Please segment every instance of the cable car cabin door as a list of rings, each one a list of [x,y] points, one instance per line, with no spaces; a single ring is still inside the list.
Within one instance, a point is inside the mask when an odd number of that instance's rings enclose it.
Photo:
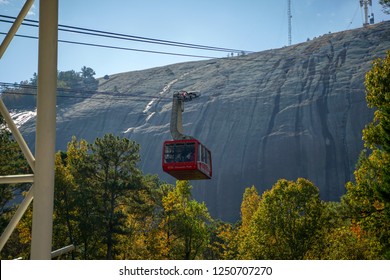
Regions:
[[[192,139],[190,140],[179,140],[165,141],[163,147],[163,154],[162,161],[163,171],[169,174],[179,180],[194,180],[211,179],[212,173],[211,154],[209,150],[196,139]]]

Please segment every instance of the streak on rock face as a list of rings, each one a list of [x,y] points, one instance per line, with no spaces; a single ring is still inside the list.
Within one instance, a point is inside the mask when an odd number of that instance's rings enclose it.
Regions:
[[[213,180],[193,182],[195,198],[206,203],[213,216],[224,220],[233,221],[238,219],[244,188],[255,185],[260,192],[271,187],[280,178],[295,180],[298,176],[307,178],[319,186],[322,199],[337,200],[344,192],[345,182],[352,179],[354,169],[362,144],[362,129],[373,118],[373,112],[367,108],[365,100],[364,77],[373,59],[385,56],[385,51],[390,49],[390,21],[365,28],[326,35],[312,41],[280,49],[261,52],[239,57],[178,64],[141,71],[111,75],[109,80],[102,80],[99,90],[112,92],[109,96],[96,94],[92,98],[74,102],[63,102],[59,99],[58,110],[57,131],[58,149],[65,149],[73,134],[89,141],[108,133],[126,136],[140,143],[142,160],[140,166],[145,173],[156,173],[169,183],[174,183],[174,179],[163,173],[161,167],[161,153],[163,140],[170,139],[169,130],[171,99],[173,92],[179,90],[200,91],[201,97],[186,104],[183,120],[185,134],[195,136],[212,151],[214,174]],[[32,146],[35,138],[34,123],[30,121],[21,127]]]

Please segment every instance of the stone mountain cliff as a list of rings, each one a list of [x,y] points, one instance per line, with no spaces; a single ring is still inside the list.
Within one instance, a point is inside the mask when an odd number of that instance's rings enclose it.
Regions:
[[[200,201],[205,201],[212,215],[223,220],[234,221],[239,217],[242,197],[245,188],[255,185],[260,192],[270,187],[280,178],[293,179],[304,177],[312,181],[319,187],[322,198],[326,200],[337,200],[344,192],[344,183],[353,179],[353,172],[359,154],[363,147],[361,131],[368,122],[372,120],[373,112],[367,108],[365,100],[364,79],[365,73],[370,69],[372,60],[378,57],[384,57],[386,50],[390,49],[390,21],[365,28],[326,35],[311,41],[280,49],[266,51],[238,57],[177,64],[146,70],[117,74],[100,80],[99,91],[109,91],[110,95],[97,93],[86,99],[72,99],[58,98],[57,137],[58,149],[65,149],[73,134],[90,142],[108,132],[124,136],[139,142],[142,160],[140,166],[144,173],[157,173],[166,182],[175,183],[174,179],[163,173],[161,166],[162,141],[170,139],[169,126],[172,93],[179,90],[200,91],[201,97],[186,104],[183,120],[185,133],[198,139],[212,151],[214,177],[210,180],[192,182],[194,196]],[[34,119],[22,125],[21,131],[32,145],[35,137]]]

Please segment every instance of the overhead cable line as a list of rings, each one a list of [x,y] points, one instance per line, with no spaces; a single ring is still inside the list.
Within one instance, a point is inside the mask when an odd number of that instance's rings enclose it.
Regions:
[[[103,95],[107,95],[111,96],[109,100],[127,100],[131,99],[133,101],[145,102],[149,102],[151,101],[150,97],[139,96],[139,97],[131,95],[123,94],[112,93],[112,95],[109,95],[109,91],[105,93],[98,93],[95,95],[89,95],[91,96],[85,95],[67,95],[59,93],[55,96],[59,98],[80,99],[102,100],[106,101],[108,100],[107,96],[101,96]],[[36,96],[36,94],[31,92],[16,92],[4,90],[3,93],[8,94],[27,96]],[[159,100],[157,101],[160,102],[166,102],[168,103],[172,101],[171,98],[170,98],[152,97]]]
[[[154,96],[150,95],[138,95],[129,92],[123,93],[112,91],[97,91],[91,90],[79,89],[57,88],[57,97],[82,99],[86,98],[99,99],[107,100],[107,96],[108,96],[114,99],[134,99],[137,101],[150,101],[154,99],[161,101],[171,102],[172,98],[159,95]],[[29,84],[18,84],[14,83],[0,82],[0,88],[3,87],[3,90],[0,89],[0,93],[32,96],[36,96],[36,94],[32,92],[25,92],[15,91],[16,89],[25,90],[37,90],[37,86]],[[361,92],[365,90],[364,87],[361,88],[345,86],[347,87],[337,88],[333,90],[336,92],[347,92],[345,91],[354,92]],[[80,94],[78,95],[68,95],[65,93],[74,94]],[[257,97],[255,96],[249,96],[247,98]]]
[[[79,45],[95,47],[113,49],[119,50],[132,51],[157,54],[169,55],[186,57],[199,58],[214,59],[219,58],[221,57],[206,56],[200,55],[196,55],[180,53],[166,52],[152,50],[140,49],[124,47],[120,47],[116,46],[99,44],[82,42],[66,40],[60,40],[59,38],[58,42],[63,43]],[[15,37],[34,39],[38,40],[39,38],[35,36],[16,34]],[[2,32],[0,32],[0,35],[5,35],[8,33]]]
[[[166,43],[177,47],[196,48],[204,50],[217,51],[231,52],[235,53],[244,52],[244,54],[250,54],[254,52],[250,51],[244,51],[236,49],[232,49],[215,47],[192,44],[163,40],[149,38],[116,33],[83,28],[64,25],[59,25],[62,31],[67,31],[81,34],[94,35],[108,38],[112,38],[135,41],[139,39],[146,43],[161,44]],[[246,57],[246,55],[227,57],[222,57],[198,55],[171,52],[167,52],[134,48],[123,47],[99,44],[65,40],[59,40],[59,42],[64,43],[103,48],[150,53],[157,54],[178,56],[211,59],[219,59],[239,61],[263,61],[268,59],[260,59],[257,57]],[[294,54],[292,57],[290,53],[281,54],[281,58],[286,57],[301,58],[306,60],[313,56],[319,57],[327,55],[325,54],[314,53],[309,56],[301,54]],[[14,17],[4,15],[0,15],[0,21],[1,22],[13,23]],[[29,26],[38,27],[39,22],[34,20],[25,19],[28,23],[21,23],[24,25]],[[39,38],[35,36],[17,34],[16,37],[35,39]],[[0,35],[7,35],[3,32],[0,32]],[[73,31],[67,29],[76,29]],[[76,30],[84,30],[78,32]],[[272,52],[274,50],[267,50]]]
[[[58,92],[56,96],[59,98],[72,99],[82,99],[97,100],[101,100],[106,102],[109,100],[127,100],[131,99],[132,101],[143,102],[149,102],[154,99],[156,103],[171,103],[173,99],[159,96],[152,97],[142,96],[136,96],[123,93],[113,93],[107,92],[103,93],[101,92],[94,95],[67,95],[59,93]],[[344,92],[357,93],[364,93],[364,88],[341,88],[339,89],[335,89],[334,92],[341,92],[346,93]],[[27,96],[36,96],[36,94],[29,92],[15,92],[11,91],[3,90],[3,93],[8,94]],[[246,100],[256,99],[257,101],[258,96],[251,95],[246,97]],[[107,94],[110,98],[108,100],[107,96],[102,96]]]
[[[124,93],[108,91],[100,91],[80,89],[57,88],[57,97],[70,98],[81,98],[106,99],[108,98],[101,95],[109,96],[117,99],[132,98],[138,101],[149,101],[152,99],[156,99],[160,100],[165,101],[165,100],[171,102],[172,99],[169,97],[146,95],[141,96],[131,93]],[[28,90],[33,91],[37,90],[37,86],[30,84],[19,84],[3,82],[0,82],[0,88],[3,87],[4,89],[0,91],[0,93],[13,94],[19,95],[36,96],[36,94],[32,92],[19,92],[13,90]],[[80,94],[78,95],[66,95],[68,94]]]
[[[251,53],[254,51],[248,51],[236,49],[228,48],[216,47],[212,46],[195,44],[164,40],[132,35],[111,32],[79,27],[59,24],[57,29],[60,31],[69,32],[86,35],[97,36],[107,38],[140,42],[154,44],[165,45],[169,46],[186,48],[197,49],[212,51],[226,52],[241,53]],[[34,27],[39,27],[39,21],[27,19],[25,19],[22,25]],[[0,19],[0,22],[12,23],[17,18],[13,17],[4,15],[0,15],[0,18],[5,18],[8,20]]]

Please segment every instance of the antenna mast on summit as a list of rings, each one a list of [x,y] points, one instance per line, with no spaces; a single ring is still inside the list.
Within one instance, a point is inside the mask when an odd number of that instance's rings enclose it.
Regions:
[[[371,18],[370,15],[368,13],[368,6],[371,6],[372,8],[372,0],[360,0],[360,6],[363,7],[364,11],[365,20],[363,24],[363,26],[367,26],[374,23],[374,15],[375,14],[371,13]],[[370,21],[369,23],[369,19],[370,17]]]
[[[292,20],[291,5],[291,0],[288,0],[288,13],[287,11],[288,19],[288,45],[291,46],[292,41],[292,37],[291,33],[292,29],[291,18]]]

